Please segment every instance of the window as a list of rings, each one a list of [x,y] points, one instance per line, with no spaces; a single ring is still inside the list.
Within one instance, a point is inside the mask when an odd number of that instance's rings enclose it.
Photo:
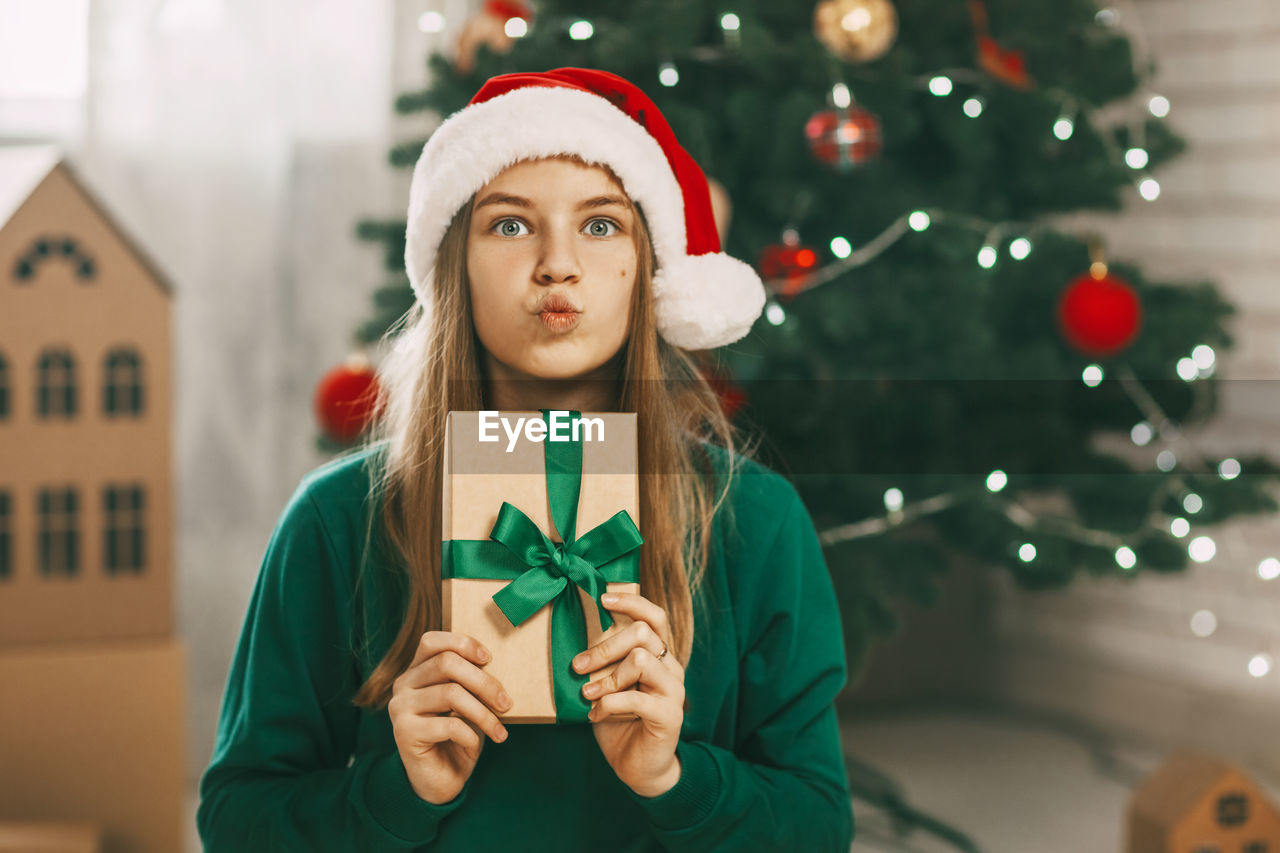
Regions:
[[[78,497],[73,487],[40,490],[38,498],[38,554],[40,573],[46,576],[74,576],[79,572]]]
[[[12,540],[12,510],[10,493],[5,490],[0,490],[0,582],[7,580],[11,577],[13,571]]]
[[[78,137],[83,130],[85,97],[88,77],[89,0],[0,0],[0,125],[9,135],[33,138],[69,139]]]
[[[70,418],[76,414],[75,366],[73,356],[65,349],[45,350],[40,357],[37,380],[37,412],[41,418],[61,417]]]
[[[33,282],[42,265],[50,261],[68,264],[79,279],[89,282],[94,278],[96,267],[94,260],[69,236],[51,236],[47,235],[34,240],[26,252],[18,257],[13,268],[14,280],[20,284]]]
[[[103,492],[105,570],[110,575],[126,573],[141,574],[145,566],[145,510],[144,489],[139,485],[109,486]]]
[[[108,353],[104,367],[103,412],[108,418],[123,415],[138,416],[143,413],[144,399],[141,358],[133,348],[123,347],[115,349]]]
[[[1234,791],[1220,796],[1217,803],[1217,823],[1224,827],[1235,827],[1244,825],[1248,819],[1248,797],[1244,792]]]
[[[8,418],[9,413],[9,374],[7,361],[2,353],[0,353],[0,419]]]

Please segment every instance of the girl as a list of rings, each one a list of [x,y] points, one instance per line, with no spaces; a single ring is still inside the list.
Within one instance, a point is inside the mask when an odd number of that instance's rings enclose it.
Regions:
[[[285,510],[268,546],[227,682],[212,762],[203,775],[197,825],[207,851],[730,851],[847,851],[854,823],[833,702],[847,678],[840,619],[830,579],[810,517],[789,482],[748,457],[688,350],[705,350],[741,339],[763,309],[764,289],[750,266],[720,253],[705,177],[648,98],[625,79],[591,69],[497,76],[435,131],[413,171],[405,259],[417,300],[382,367],[385,413],[367,445],[306,475]],[[449,410],[543,410],[636,412],[640,439],[641,593],[603,597],[602,605],[635,621],[574,660],[580,674],[617,662],[616,672],[583,694],[595,707],[590,725],[502,726],[497,715],[510,705],[501,684],[484,670],[490,653],[469,635],[440,631],[442,437]]]

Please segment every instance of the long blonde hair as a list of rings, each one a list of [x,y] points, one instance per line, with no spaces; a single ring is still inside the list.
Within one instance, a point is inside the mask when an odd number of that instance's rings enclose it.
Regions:
[[[474,195],[456,212],[438,250],[429,312],[418,302],[387,335],[393,345],[379,369],[381,416],[366,435],[361,450],[385,442],[386,461],[372,483],[373,507],[381,506],[381,531],[394,547],[409,576],[403,622],[389,649],[351,701],[358,707],[381,708],[391,699],[393,681],[410,665],[422,634],[441,627],[441,511],[443,439],[448,411],[485,409],[481,348],[474,327],[465,257]],[[641,551],[641,594],[665,609],[673,636],[666,638],[672,652],[686,665],[692,651],[695,625],[694,604],[706,570],[713,517],[725,500],[739,460],[752,452],[723,412],[717,395],[702,373],[700,357],[664,342],[657,333],[651,286],[656,261],[643,211],[636,207],[635,238],[638,258],[629,332],[624,346],[617,411],[637,413]],[[730,465],[716,492],[703,442],[725,447]],[[572,154],[555,157],[587,164]],[[622,183],[608,167],[603,167],[620,188]]]

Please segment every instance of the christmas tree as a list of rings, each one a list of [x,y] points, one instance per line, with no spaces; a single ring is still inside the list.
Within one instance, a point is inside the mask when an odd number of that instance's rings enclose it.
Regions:
[[[1053,221],[1076,211],[1113,210],[1159,196],[1154,171],[1185,147],[1163,120],[1169,104],[1147,89],[1153,64],[1137,57],[1110,13],[1087,0],[1029,4],[1006,0],[931,0],[895,6],[887,0],[826,0],[804,3],[638,0],[584,3],[542,1],[533,7],[490,1],[465,26],[454,53],[430,55],[431,86],[399,97],[396,110],[446,115],[462,107],[490,75],[568,66],[596,67],[622,75],[646,89],[713,183],[721,214],[733,210],[724,250],[756,263],[773,293],[765,315],[746,339],[718,353],[708,372],[744,402],[736,417],[763,437],[762,460],[793,478],[821,531],[847,626],[851,674],[876,640],[897,630],[896,602],[932,603],[949,554],[962,553],[1007,570],[1025,589],[1058,589],[1082,572],[1124,580],[1143,572],[1177,572],[1198,557],[1192,531],[1239,514],[1275,511],[1266,487],[1278,470],[1267,458],[1210,459],[1187,442],[1182,429],[1216,412],[1215,355],[1232,345],[1222,323],[1233,311],[1210,282],[1153,283],[1136,266],[1107,260],[1105,234],[1077,233]],[[402,220],[359,223],[360,238],[386,243],[387,282],[360,337],[375,342],[410,306]],[[408,171],[426,140],[414,139],[392,150],[391,163]]]

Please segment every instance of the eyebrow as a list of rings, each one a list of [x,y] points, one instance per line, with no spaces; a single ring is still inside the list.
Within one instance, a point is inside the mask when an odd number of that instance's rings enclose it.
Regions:
[[[505,194],[493,193],[476,203],[475,210],[487,205],[502,204],[507,204],[528,209],[534,206],[530,200],[519,196]],[[583,201],[577,206],[577,210],[590,209],[614,205],[630,210],[631,206],[625,197],[614,195],[601,195]]]

